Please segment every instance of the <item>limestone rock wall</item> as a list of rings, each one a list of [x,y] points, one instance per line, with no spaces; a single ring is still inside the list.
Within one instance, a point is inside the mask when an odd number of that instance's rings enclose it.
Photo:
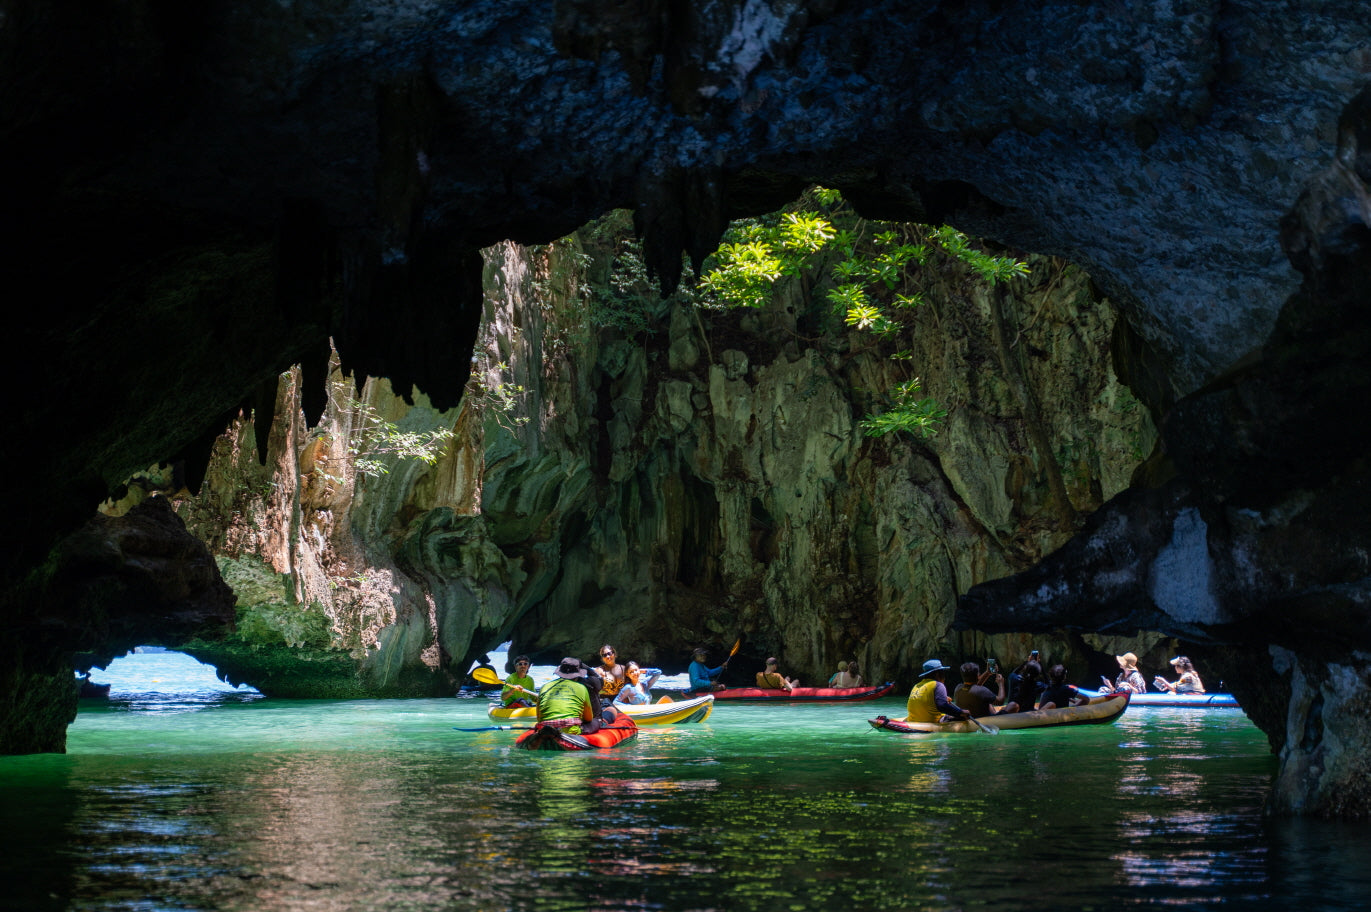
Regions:
[[[924,271],[916,280],[928,299],[901,344],[909,357],[892,361],[893,346],[842,326],[813,295],[790,287],[765,311],[694,311],[686,299],[638,298],[661,332],[605,317],[596,300],[612,255],[599,228],[538,249],[503,243],[486,251],[486,314],[468,396],[459,410],[443,413],[393,397],[383,382],[367,382],[362,400],[404,429],[452,428],[456,435],[434,464],[393,459],[385,476],[361,476],[351,458],[359,412],[347,404],[349,381],[335,375],[322,424],[306,429],[298,416],[298,374],[284,376],[265,468],[257,464],[248,420],[221,440],[205,494],[182,510],[215,546],[225,575],[239,594],[239,644],[195,646],[195,653],[266,690],[292,694],[450,692],[474,656],[505,639],[549,662],[565,654],[591,655],[606,639],[639,660],[680,669],[697,643],[723,650],[741,638],[740,671],[771,652],[803,680],[825,679],[839,659],[857,658],[868,679],[904,679],[929,656],[999,655],[1008,663],[1027,653],[1026,638],[951,630],[957,597],[971,585],[1025,568],[1061,544],[1090,512],[1123,488],[1156,441],[1149,414],[1118,381],[1112,366],[1116,313],[1081,270],[1047,257],[1032,258],[1032,276],[996,289],[958,269]],[[857,423],[894,384],[916,374],[950,414],[932,440],[863,437]],[[1082,644],[1040,637],[1048,655],[1079,657]]]

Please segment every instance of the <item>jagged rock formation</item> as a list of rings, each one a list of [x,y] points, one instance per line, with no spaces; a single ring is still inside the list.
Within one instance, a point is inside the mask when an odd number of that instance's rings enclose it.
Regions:
[[[1093,630],[1140,625],[1218,644],[1214,659],[1250,714],[1262,722],[1283,759],[1276,808],[1365,817],[1368,811],[1366,742],[1371,738],[1371,651],[1371,561],[1365,546],[1371,531],[1371,504],[1365,441],[1347,425],[1364,421],[1371,382],[1363,363],[1371,342],[1366,303],[1371,271],[1371,90],[1360,94],[1341,118],[1337,160],[1312,184],[1282,226],[1286,244],[1307,279],[1281,312],[1276,328],[1256,357],[1176,405],[1163,427],[1164,446],[1180,475],[1158,489],[1129,492],[1092,517],[1086,533],[1026,575],[985,585],[968,596],[961,615],[977,627],[1021,630],[1026,616]],[[1242,673],[1260,655],[1261,676]]]
[[[1207,530],[1217,529],[1216,498],[1254,510],[1265,541],[1299,516],[1348,561],[1309,561],[1300,577],[1330,617],[1358,616],[1360,599],[1333,600],[1356,580],[1364,534],[1336,510],[1291,513],[1305,480],[1319,503],[1353,502],[1359,466],[1347,452],[1365,406],[1329,392],[1358,381],[1362,336],[1352,331],[1331,359],[1315,327],[1353,323],[1366,299],[1360,269],[1368,176],[1360,151],[1365,114],[1353,112],[1340,173],[1322,176],[1338,141],[1337,117],[1367,82],[1371,25],[1358,5],[1284,0],[1152,0],[841,4],[832,0],[616,5],[584,1],[439,3],[119,4],[73,16],[40,0],[0,0],[0,173],[5,175],[4,281],[28,316],[11,351],[13,374],[31,382],[12,419],[3,470],[9,523],[0,556],[6,584],[0,614],[10,629],[29,631],[0,664],[24,678],[49,676],[72,652],[79,625],[34,625],[52,596],[38,567],[129,474],[168,456],[183,456],[194,489],[214,438],[242,404],[270,402],[278,375],[294,363],[322,379],[331,335],[347,368],[424,390],[439,409],[457,404],[481,310],[478,249],[500,240],[546,242],[613,207],[632,206],[652,264],[671,278],[679,251],[702,255],[730,215],[772,209],[811,180],[839,187],[868,214],[939,222],[1081,264],[1105,287],[1140,342],[1123,378],[1146,404],[1163,412],[1189,394],[1167,440]],[[1322,427],[1326,474],[1253,456],[1263,443],[1300,439],[1305,426],[1246,406],[1261,377],[1286,379],[1318,401],[1349,409]],[[1275,225],[1308,183],[1309,205],[1287,241],[1307,283],[1278,326],[1277,313],[1301,281],[1281,250]],[[1367,814],[1360,792],[1338,805],[1322,798],[1348,782],[1347,769],[1328,763],[1304,810]],[[1261,632],[1315,681],[1332,668],[1282,625]],[[1285,580],[1257,573],[1228,610],[1287,604]],[[1262,345],[1274,327],[1278,343],[1233,384],[1208,389],[1238,358]],[[1301,483],[1276,486],[1282,511],[1245,494],[1285,465]],[[1270,646],[1236,643],[1250,675],[1270,674]],[[1367,740],[1338,713],[1320,717],[1353,745]],[[1336,309],[1325,323],[1303,321],[1324,301]]]
[[[902,291],[928,299],[898,343],[845,327],[817,289],[796,281],[766,311],[697,312],[683,300],[662,301],[646,287],[616,315],[599,300],[624,281],[608,278],[626,219],[609,220],[538,252],[507,243],[487,251],[487,312],[477,356],[479,376],[457,414],[404,405],[384,383],[367,384],[366,407],[408,429],[456,428],[456,436],[433,465],[391,457],[385,476],[356,472],[360,425],[344,377],[333,380],[323,421],[313,431],[300,424],[298,374],[285,376],[265,466],[258,464],[246,418],[219,441],[203,493],[181,506],[191,528],[212,545],[239,601],[238,633],[221,644],[190,643],[187,650],[269,693],[297,696],[452,692],[475,655],[513,635],[516,648],[552,661],[567,653],[591,655],[610,633],[623,654],[680,671],[695,644],[745,642],[739,666],[775,653],[806,680],[825,679],[838,660],[855,656],[870,679],[901,678],[932,652],[1026,654],[1019,637],[948,636],[956,600],[970,585],[1026,567],[1068,539],[1077,521],[1122,489],[1156,440],[1151,419],[1111,370],[1118,315],[1080,269],[1038,257],[1032,277],[994,288],[948,257],[915,271]],[[915,369],[950,414],[942,431],[930,441],[862,437],[856,420]]]

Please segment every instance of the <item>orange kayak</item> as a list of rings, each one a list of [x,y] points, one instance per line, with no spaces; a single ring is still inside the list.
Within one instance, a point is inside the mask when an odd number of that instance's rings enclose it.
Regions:
[[[516,747],[528,750],[578,751],[615,748],[631,742],[637,737],[638,727],[630,716],[620,713],[614,722],[606,724],[592,734],[571,734],[562,729],[539,723],[519,736],[515,743]]]

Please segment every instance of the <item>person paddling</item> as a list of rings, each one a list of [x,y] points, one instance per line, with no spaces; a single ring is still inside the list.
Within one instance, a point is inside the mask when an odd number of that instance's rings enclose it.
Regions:
[[[711,669],[707,667],[708,651],[703,647],[697,647],[693,653],[693,659],[688,668],[691,692],[702,692],[719,691],[727,688],[716,680],[727,665],[727,659],[718,667]]]
[[[531,662],[528,656],[520,655],[515,658],[513,665],[514,670],[505,681],[501,693],[501,704],[506,707],[534,707],[537,696],[537,688],[529,673]]]
[[[908,699],[906,721],[940,723],[944,714],[963,721],[972,718],[971,712],[956,705],[949,699],[945,684],[946,674],[951,668],[942,664],[937,658],[925,661],[919,681],[913,688]]]

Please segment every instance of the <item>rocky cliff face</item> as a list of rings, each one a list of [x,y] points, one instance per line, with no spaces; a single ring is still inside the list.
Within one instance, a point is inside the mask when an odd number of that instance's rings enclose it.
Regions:
[[[389,474],[364,476],[350,453],[364,446],[347,379],[334,378],[322,423],[312,431],[299,422],[299,374],[284,376],[265,467],[259,465],[246,419],[219,442],[202,496],[182,506],[191,528],[210,542],[239,601],[238,633],[223,644],[191,643],[190,651],[272,694],[315,695],[451,692],[476,654],[511,636],[517,649],[554,660],[564,654],[591,655],[606,638],[639,660],[679,669],[700,642],[723,648],[742,637],[741,666],[777,653],[792,675],[824,680],[839,660],[855,657],[870,679],[901,678],[934,653],[1021,655],[1022,638],[951,633],[956,598],[971,585],[1028,567],[1067,539],[1079,521],[1121,490],[1156,440],[1150,417],[1111,369],[1118,314],[1083,271],[1051,258],[1034,258],[1032,277],[994,288],[959,264],[929,265],[906,280],[928,300],[898,343],[846,328],[816,291],[797,281],[763,310],[699,310],[682,298],[661,299],[646,286],[616,314],[603,307],[626,219],[612,217],[594,229],[536,251],[505,243],[486,251],[487,296],[476,380],[457,413],[405,406],[383,383],[367,383],[364,403],[405,429],[454,428],[457,434],[433,465],[391,458]],[[932,440],[863,437],[856,421],[916,370],[950,415]],[[1055,656],[1077,655],[1081,644],[1057,640]]]
[[[56,550],[132,472],[171,458],[196,490],[215,437],[244,404],[266,413],[281,373],[299,362],[309,424],[321,414],[331,337],[347,369],[388,378],[402,396],[421,388],[440,409],[458,405],[483,312],[480,249],[503,240],[542,244],[615,207],[633,207],[650,263],[670,280],[682,251],[702,257],[731,216],[773,210],[809,182],[838,187],[869,216],[940,222],[1086,267],[1120,309],[1127,327],[1115,347],[1121,377],[1159,415],[1184,398],[1165,443],[1191,493],[1175,514],[1202,519],[1214,603],[1256,638],[1226,645],[1255,682],[1277,673],[1271,650],[1295,652],[1303,681],[1340,680],[1345,663],[1300,646],[1304,628],[1268,620],[1308,603],[1354,658],[1368,648],[1358,583],[1371,542],[1352,514],[1365,473],[1356,456],[1366,398],[1339,393],[1362,388],[1368,172],[1363,160],[1365,112],[1352,102],[1367,83],[1371,24],[1358,4],[1297,0],[1203,0],[872,2],[720,0],[716,3],[476,2],[119,3],[69,16],[42,0],[0,0],[0,166],[6,184],[2,275],[19,302],[8,366],[29,385],[11,417],[2,465],[8,516],[0,549],[0,618],[17,634],[0,664],[22,681],[56,680],[99,623],[53,610],[66,590],[44,572]],[[1264,721],[1267,729],[1330,734],[1299,739],[1312,759],[1322,745],[1371,743],[1351,714],[1317,712],[1293,701]],[[1344,766],[1316,761],[1318,794],[1289,805],[1328,813],[1368,813]],[[1002,595],[984,622],[1052,627],[1071,618]],[[1199,624],[1200,614],[1125,600],[1105,623],[1121,632],[1136,617]],[[1327,541],[1333,555],[1307,554],[1289,574],[1252,572],[1253,555],[1288,554]],[[36,716],[0,703],[0,724],[16,730]],[[1186,518],[1184,553],[1198,556],[1201,524]],[[1148,514],[1137,525],[1169,536],[1175,526]],[[975,627],[986,601],[973,601],[961,622]],[[1140,543],[1139,555],[1166,551],[1167,540]],[[1318,796],[1354,795],[1346,807]]]

